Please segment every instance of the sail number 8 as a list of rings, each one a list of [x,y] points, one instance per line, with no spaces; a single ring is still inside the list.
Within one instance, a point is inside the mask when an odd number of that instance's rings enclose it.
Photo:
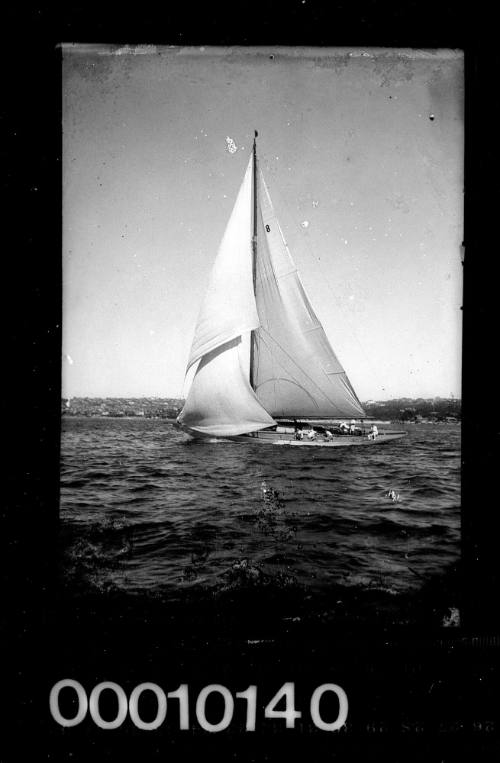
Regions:
[[[55,684],[50,692],[49,703],[51,715],[58,724],[66,728],[79,725],[89,713],[94,723],[102,729],[113,730],[122,726],[128,717],[137,728],[146,731],[153,731],[166,721],[168,700],[177,700],[177,716],[180,730],[190,730],[190,706],[188,684],[182,684],[174,691],[166,693],[155,683],[143,683],[135,687],[128,698],[122,687],[116,683],[107,681],[95,686],[88,697],[83,685],[72,679],[64,679]],[[229,727],[233,719],[235,708],[235,700],[229,688],[219,684],[210,684],[199,692],[195,705],[196,721],[203,730],[214,733],[223,731]],[[323,731],[338,731],[346,722],[348,711],[347,693],[335,683],[324,683],[316,688],[310,698],[310,717],[315,727]],[[295,683],[285,682],[264,708],[264,719],[284,721],[286,729],[295,729],[296,720],[302,717],[302,711],[295,709]],[[235,692],[235,698],[246,703],[245,731],[255,731],[257,720],[257,686],[251,684],[245,691]],[[321,712],[322,699],[327,693],[336,695],[338,709],[336,718],[324,719]],[[139,707],[140,698],[147,692],[154,697],[154,715],[146,720],[141,715]],[[104,690],[114,695],[114,717],[102,717],[100,699]],[[207,701],[213,702],[217,696],[217,712],[212,707],[209,721],[206,712]],[[65,706],[63,715],[60,705],[60,693],[65,690]],[[76,704],[75,714],[68,713],[70,706],[73,710]],[[108,707],[105,716],[111,715]]]

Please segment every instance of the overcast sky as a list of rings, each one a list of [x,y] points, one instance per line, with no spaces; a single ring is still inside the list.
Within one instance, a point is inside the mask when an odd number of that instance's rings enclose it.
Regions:
[[[63,88],[63,228],[63,395],[68,396],[185,396],[184,373],[195,323],[211,266],[247,165],[254,129],[259,130],[258,147],[260,162],[284,233],[308,294],[334,348],[361,400],[460,395],[463,207],[463,60],[460,52],[356,49],[130,49],[65,46]],[[238,150],[230,153],[226,138],[233,140]]]

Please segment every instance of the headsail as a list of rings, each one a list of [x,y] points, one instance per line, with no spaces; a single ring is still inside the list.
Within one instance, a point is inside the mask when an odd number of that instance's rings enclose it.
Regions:
[[[181,424],[206,435],[215,436],[232,436],[258,430],[270,426],[275,423],[258,401],[249,383],[247,366],[248,346],[237,338],[209,353],[202,358],[198,367],[184,407],[178,419]]]
[[[306,294],[278,223],[267,188],[261,173],[259,173],[258,249],[256,283],[256,298],[260,327],[253,333],[254,385],[257,396],[265,409],[274,417],[364,417],[365,413],[342,366],[336,356]]]
[[[252,217],[252,158],[250,158],[247,169],[215,260],[210,276],[208,287],[198,317],[188,363],[188,369],[203,356],[235,338],[257,327],[259,323],[252,283],[251,229]]]
[[[207,291],[198,318],[187,368],[199,362],[185,405],[177,420],[183,425],[210,436],[226,436],[242,434],[270,426],[276,423],[259,402],[249,382],[249,350],[248,333],[259,325],[253,288],[251,239],[252,211],[252,162],[251,158],[212,270]]]

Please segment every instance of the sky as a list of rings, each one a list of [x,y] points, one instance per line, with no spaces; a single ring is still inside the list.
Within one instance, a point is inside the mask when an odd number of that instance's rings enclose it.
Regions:
[[[308,295],[338,357],[361,401],[409,397],[461,397],[461,337],[463,206],[463,56],[452,50],[257,48],[176,48],[67,45],[63,46],[63,397],[184,397],[187,391],[184,376],[195,323],[215,256],[249,160],[254,129],[258,129],[258,156],[280,224]]]

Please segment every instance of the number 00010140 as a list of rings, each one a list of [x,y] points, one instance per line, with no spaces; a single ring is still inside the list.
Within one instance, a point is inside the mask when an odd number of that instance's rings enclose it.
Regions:
[[[107,681],[97,684],[88,696],[82,684],[72,679],[63,679],[53,686],[49,698],[50,712],[55,722],[66,728],[79,725],[89,713],[94,723],[102,729],[116,730],[129,719],[139,729],[152,732],[166,722],[168,700],[174,700],[178,703],[175,715],[180,730],[190,730],[190,705],[188,684],[181,684],[176,690],[166,693],[158,684],[147,682],[136,686],[128,696],[119,684]],[[210,684],[199,691],[195,705],[195,716],[197,724],[204,730],[212,733],[221,732],[228,728],[233,720],[236,699],[246,702],[245,731],[255,731],[257,720],[257,685],[251,685],[245,690],[234,694],[226,687],[220,684]],[[348,713],[348,701],[345,691],[336,683],[324,683],[316,688],[310,697],[309,712],[314,726],[323,731],[337,731],[345,725]],[[283,721],[287,729],[295,728],[296,720],[302,717],[302,712],[295,707],[295,683],[286,681],[263,709],[263,718]],[[335,694],[338,706],[337,717],[325,719],[321,711],[322,698],[328,694]],[[103,691],[114,696],[115,717],[104,719],[101,713],[100,699]],[[149,712],[147,721],[142,717],[139,706],[140,697],[149,692],[150,707],[153,698],[154,713]],[[209,721],[206,710],[208,702],[213,700],[217,695],[216,710],[212,708]]]

